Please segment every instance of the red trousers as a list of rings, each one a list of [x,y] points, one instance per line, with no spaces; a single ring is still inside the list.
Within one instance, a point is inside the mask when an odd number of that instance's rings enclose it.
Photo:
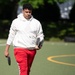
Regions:
[[[36,50],[30,50],[23,48],[14,48],[14,55],[19,67],[20,75],[29,75],[30,69],[35,56],[36,52]]]

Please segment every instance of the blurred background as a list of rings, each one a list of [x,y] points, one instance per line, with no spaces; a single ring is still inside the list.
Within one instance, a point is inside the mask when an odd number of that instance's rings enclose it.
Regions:
[[[41,22],[43,29],[45,37],[45,40],[48,41],[60,41],[71,42],[75,42],[75,0],[0,0],[0,39],[7,39],[9,31],[9,30],[12,20],[16,18],[19,13],[21,13],[22,7],[23,4],[28,2],[31,3],[34,9],[33,10],[33,16]]]

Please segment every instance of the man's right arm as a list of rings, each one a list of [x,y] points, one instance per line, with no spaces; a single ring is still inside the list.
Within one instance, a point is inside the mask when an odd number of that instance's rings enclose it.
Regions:
[[[9,55],[9,51],[10,45],[6,44],[5,50],[4,53],[5,57],[8,57]]]
[[[6,44],[5,50],[4,53],[5,57],[8,57],[9,55],[9,51],[10,45]]]

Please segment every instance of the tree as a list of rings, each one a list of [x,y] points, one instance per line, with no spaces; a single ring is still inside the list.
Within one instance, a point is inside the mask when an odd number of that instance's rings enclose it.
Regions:
[[[61,3],[65,2],[67,0],[0,0],[0,29],[1,31],[0,36],[1,34],[0,38],[5,37],[6,39],[7,36],[11,21],[11,20],[15,18],[17,14],[17,10],[19,5],[24,5],[22,4],[29,2],[27,3],[31,3],[34,9],[33,13],[35,18],[36,18],[42,22],[45,35],[48,39],[49,36],[49,38],[53,36],[58,36],[59,29],[60,31],[63,29],[60,29],[64,26],[59,24],[55,24],[59,19],[60,15],[59,17],[60,14],[59,9],[56,3],[58,2]],[[73,9],[72,14],[73,12],[75,9]],[[73,28],[75,28],[74,26]],[[56,32],[58,33],[55,33]],[[63,35],[64,37],[64,34]]]
[[[3,19],[7,19],[11,20],[13,15],[16,11],[18,4],[19,0],[0,0],[0,19],[2,20]]]
[[[58,2],[56,1],[61,2],[67,1],[65,0],[20,0],[19,4],[22,5],[23,5],[23,4],[28,2],[32,4],[34,8],[38,8],[40,5],[44,5],[45,2],[49,3]]]

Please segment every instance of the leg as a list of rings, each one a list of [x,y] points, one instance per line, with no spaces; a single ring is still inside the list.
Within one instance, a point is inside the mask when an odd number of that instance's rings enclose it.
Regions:
[[[27,52],[28,53],[28,62],[29,64],[28,64],[28,67],[29,69],[28,70],[29,70],[29,72],[28,73],[30,72],[30,68],[31,68],[36,53],[36,50],[29,50]],[[29,74],[28,74],[29,75]]]
[[[15,58],[18,64],[20,72],[20,75],[28,75],[28,65],[27,58],[27,54],[24,49],[20,48],[15,48],[14,51]]]
[[[30,50],[22,48],[15,48],[14,51],[15,58],[19,66],[20,71],[20,75],[29,75],[30,69],[35,56],[36,52],[36,50]]]

